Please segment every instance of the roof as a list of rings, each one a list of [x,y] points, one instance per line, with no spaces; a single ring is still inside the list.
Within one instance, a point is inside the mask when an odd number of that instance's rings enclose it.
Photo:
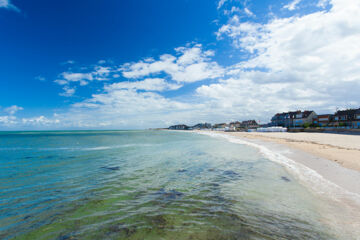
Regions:
[[[335,116],[344,115],[354,115],[356,112],[357,114],[360,109],[348,109],[346,110],[340,110],[335,113]]]
[[[321,114],[316,116],[319,118],[326,117],[334,116],[333,115],[333,114]]]

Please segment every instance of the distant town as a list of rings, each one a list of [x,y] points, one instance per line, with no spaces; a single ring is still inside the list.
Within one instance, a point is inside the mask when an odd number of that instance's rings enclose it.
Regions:
[[[200,123],[193,126],[188,126],[184,124],[174,125],[167,128],[170,130],[202,130],[204,129],[218,131],[266,131],[267,128],[272,129],[275,131],[293,130],[310,129],[360,129],[360,108],[356,109],[338,110],[333,114],[323,114],[319,115],[314,111],[302,110],[281,113],[277,113],[272,117],[270,122],[266,124],[260,124],[255,120],[238,121],[227,123],[218,123],[214,124],[208,123]]]

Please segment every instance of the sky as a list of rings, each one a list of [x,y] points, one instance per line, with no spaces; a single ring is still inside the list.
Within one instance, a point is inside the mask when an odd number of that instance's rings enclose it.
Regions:
[[[266,124],[275,113],[293,110],[313,110],[319,114],[332,113],[337,109],[360,108],[360,0],[355,0],[129,0],[31,0],[0,0],[0,130],[120,129],[141,129],[163,127],[183,123],[191,125],[201,122],[214,123],[253,119]]]

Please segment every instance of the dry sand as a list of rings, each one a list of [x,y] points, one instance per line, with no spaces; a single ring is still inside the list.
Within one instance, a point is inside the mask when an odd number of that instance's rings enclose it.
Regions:
[[[324,133],[274,133],[252,132],[228,132],[226,134],[249,139],[257,139],[259,140],[273,142],[285,145],[291,148],[300,150],[335,162],[346,168],[360,171],[360,135],[348,135]]]

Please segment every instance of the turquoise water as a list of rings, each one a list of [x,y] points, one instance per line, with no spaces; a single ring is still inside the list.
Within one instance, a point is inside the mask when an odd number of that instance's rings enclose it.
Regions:
[[[335,239],[331,229],[322,223],[321,214],[318,210],[320,202],[280,166],[264,158],[256,149],[218,139],[192,133],[160,131],[89,131],[85,132],[0,132],[0,239],[187,239]]]

